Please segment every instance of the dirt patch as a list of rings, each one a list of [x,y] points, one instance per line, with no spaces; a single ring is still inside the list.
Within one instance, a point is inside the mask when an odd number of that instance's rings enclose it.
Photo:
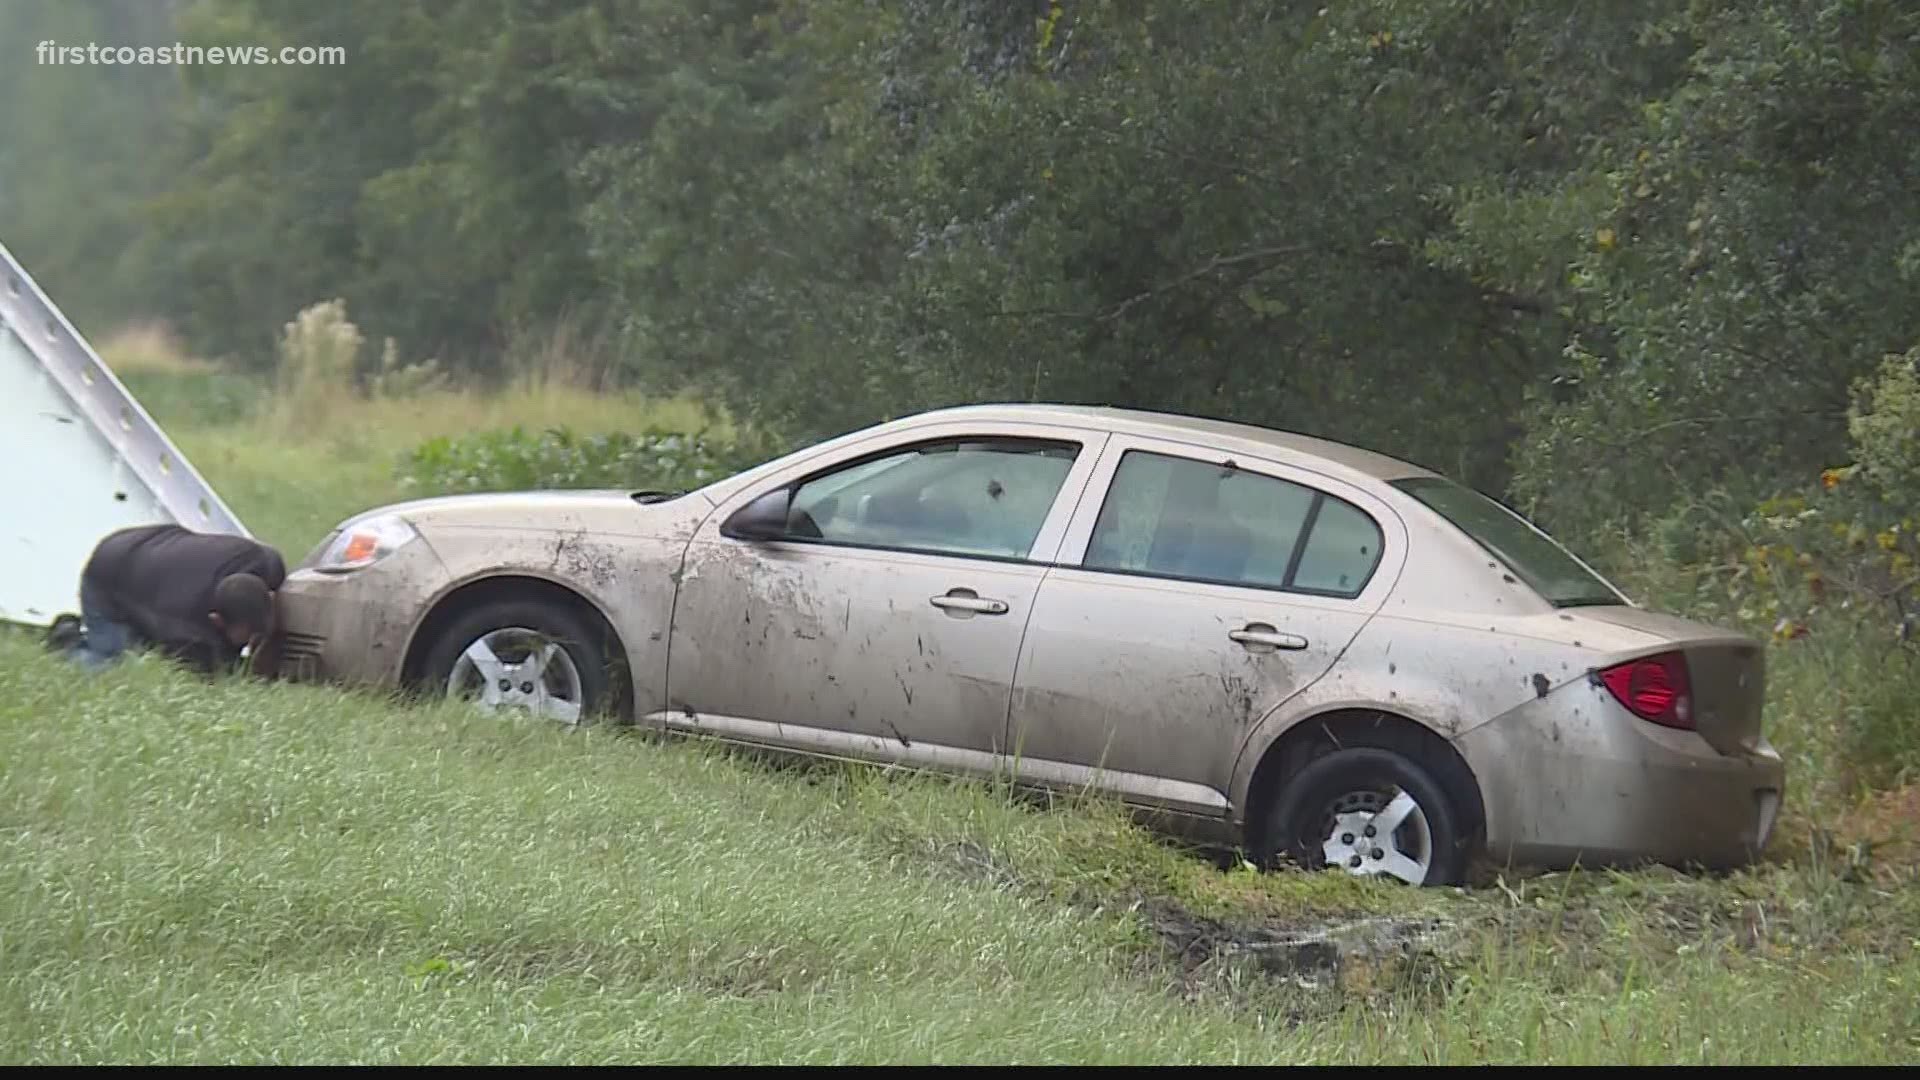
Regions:
[[[1888,884],[1908,883],[1920,878],[1920,785],[1910,785],[1871,796],[1840,816],[1821,855],[1840,860],[1853,875]]]
[[[1183,971],[1195,972],[1243,962],[1262,974],[1300,989],[1362,992],[1430,969],[1430,961],[1445,959],[1461,939],[1454,924],[1432,917],[1361,915],[1289,927],[1274,925],[1232,924],[1197,916],[1176,904],[1160,900],[1144,911],[1150,926],[1172,952]]]
[[[1125,889],[1116,891],[1073,888],[1068,895],[1025,877],[1003,856],[973,841],[937,841],[924,837],[893,836],[887,846],[935,872],[991,883],[996,888],[1044,897],[1096,916],[1124,912],[1139,920],[1157,946],[1141,956],[1140,976],[1167,981],[1169,990],[1185,998],[1216,994],[1247,1002],[1273,1003],[1279,990],[1285,1012],[1293,1021],[1304,1021],[1321,1010],[1337,1008],[1350,997],[1409,985],[1441,983],[1468,939],[1461,924],[1436,917],[1353,911],[1285,919],[1255,917],[1231,921],[1200,915],[1175,898]]]

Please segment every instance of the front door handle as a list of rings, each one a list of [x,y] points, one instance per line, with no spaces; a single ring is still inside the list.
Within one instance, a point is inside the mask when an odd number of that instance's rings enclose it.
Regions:
[[[1289,633],[1279,632],[1267,624],[1255,623],[1241,629],[1230,631],[1228,636],[1234,641],[1244,645],[1264,645],[1289,650],[1301,650],[1307,648],[1309,642],[1303,637]]]
[[[946,594],[932,597],[930,601],[934,606],[950,611],[986,614],[1005,614],[1009,609],[1007,603],[996,599],[981,598],[971,590],[963,589],[955,589]]]

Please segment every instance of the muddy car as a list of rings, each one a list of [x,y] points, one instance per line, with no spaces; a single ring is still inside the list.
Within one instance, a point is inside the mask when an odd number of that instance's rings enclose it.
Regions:
[[[1762,734],[1763,650],[1753,639],[1639,607],[1563,547],[1494,500],[1422,468],[1357,448],[1252,426],[1109,408],[1008,405],[934,411],[840,436],[689,493],[547,492],[448,497],[380,508],[343,523],[291,574],[282,592],[288,665],[302,677],[416,690],[573,724],[602,718],[802,754],[1013,779],[1022,785],[1118,796],[1153,822],[1244,849],[1257,860],[1433,884],[1459,881],[1473,856],[1538,867],[1655,862],[1720,868],[1750,861],[1768,840],[1782,796],[1783,762]]]

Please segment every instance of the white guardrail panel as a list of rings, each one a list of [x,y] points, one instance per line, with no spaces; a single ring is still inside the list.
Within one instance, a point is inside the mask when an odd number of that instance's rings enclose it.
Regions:
[[[78,576],[95,543],[106,534],[124,526],[172,521],[200,531],[251,535],[4,246],[0,244],[0,621],[46,627],[61,612],[78,612]]]

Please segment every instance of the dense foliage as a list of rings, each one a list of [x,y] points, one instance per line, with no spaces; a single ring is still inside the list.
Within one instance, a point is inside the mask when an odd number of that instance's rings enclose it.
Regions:
[[[398,466],[402,486],[419,496],[494,491],[581,489],[687,490],[727,476],[742,464],[727,449],[699,436],[663,431],[638,434],[581,435],[561,427],[535,433],[517,427],[467,436],[431,439],[407,453]]]
[[[628,378],[712,392],[743,419],[797,441],[943,402],[1036,398],[1157,406],[1254,420],[1351,439],[1446,470],[1505,496],[1586,543],[1722,489],[1749,506],[1847,459],[1854,388],[1920,342],[1920,9],[1905,0],[1644,0],[1377,0],[1166,5],[1134,0],[347,0],[321,5],[264,0],[29,0],[0,9],[0,37],[23,51],[0,71],[0,223],[58,297],[94,317],[165,316],[201,351],[256,370],[270,366],[277,329],[310,303],[343,299],[370,335],[468,380],[497,374],[515,341],[561,324],[603,327]],[[26,41],[102,39],[346,46],[348,64],[56,70],[26,63]]]

